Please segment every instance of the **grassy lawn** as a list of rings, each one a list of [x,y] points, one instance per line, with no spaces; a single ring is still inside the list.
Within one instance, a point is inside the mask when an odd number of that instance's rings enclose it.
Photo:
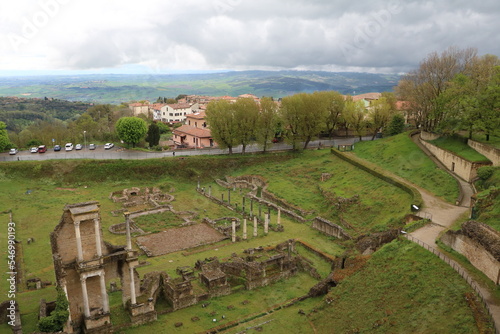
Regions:
[[[481,162],[490,161],[486,157],[476,151],[467,145],[466,142],[455,137],[441,137],[437,139],[429,142],[443,149],[450,151],[463,158],[469,161],[474,162]]]
[[[405,192],[357,168],[333,155],[327,150],[310,150],[304,152],[296,158],[278,164],[270,162],[237,170],[236,175],[261,175],[268,181],[268,190],[279,197],[296,206],[313,213],[307,218],[320,216],[342,225],[339,217],[348,222],[349,226],[344,225],[349,233],[356,235],[370,231],[386,230],[388,226],[396,226],[399,220],[407,211],[411,202],[411,197]],[[354,198],[356,195],[360,198],[353,203],[339,206],[338,203],[344,199]],[[320,181],[322,173],[329,173],[332,177],[324,182]]]
[[[344,281],[327,295],[333,300],[329,305],[324,302],[309,316],[318,333],[479,333],[484,331],[478,329],[474,323],[474,314],[468,305],[465,296],[474,292],[461,277],[451,268],[434,255],[417,245],[403,239],[386,245],[372,256],[365,268]],[[482,323],[482,327],[490,325]]]
[[[393,173],[429,191],[435,195],[442,198],[453,204],[458,196],[459,192],[456,182],[451,175],[440,169],[427,157],[409,137],[407,132],[398,135],[374,141],[365,141],[356,144],[354,153],[358,156],[372,162]]]

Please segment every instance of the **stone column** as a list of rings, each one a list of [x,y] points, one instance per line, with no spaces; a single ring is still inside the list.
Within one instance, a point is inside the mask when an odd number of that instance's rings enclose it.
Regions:
[[[133,266],[130,266],[130,271],[129,269],[130,277],[130,288],[131,304],[134,305],[136,304],[136,300],[135,285],[135,281],[134,270]]]
[[[83,261],[83,252],[81,239],[80,228],[80,221],[74,221],[76,239],[78,256],[78,261]]]
[[[245,218],[243,222],[243,240],[247,240],[247,219]]]
[[[131,240],[130,222],[130,215],[129,213],[125,213],[126,225],[126,231],[127,245],[127,249],[130,250],[132,249]]]
[[[259,216],[258,214],[259,220],[261,218],[262,214],[262,208],[260,204],[259,206]]]
[[[228,203],[230,206],[231,202],[231,191],[232,190],[228,189]]]
[[[250,217],[254,216],[253,215],[253,199],[250,199]]]
[[[98,256],[101,257],[102,255],[101,240],[99,224],[99,220],[98,219],[94,219],[95,236],[96,242],[96,251]]]
[[[86,284],[86,277],[81,277],[80,279],[81,281],[82,295],[84,307],[84,313],[85,317],[90,317],[90,313],[88,296]]]
[[[258,217],[254,216],[254,227],[253,236],[256,237],[257,237],[257,218]]]
[[[197,185],[197,189],[200,189],[200,178],[198,177]]]
[[[244,215],[245,212],[245,198],[243,195],[242,200],[242,211]]]
[[[211,196],[211,185],[209,185],[208,192],[208,196]]]
[[[277,218],[277,225],[280,225],[281,223],[281,211],[282,210],[278,209]]]
[[[106,284],[105,280],[104,271],[103,271],[99,274],[100,278],[100,282],[101,294],[103,310],[104,313],[109,313],[109,304],[108,297],[106,289]]]
[[[232,223],[232,241],[233,243],[236,242],[236,222],[233,218]]]
[[[264,233],[267,234],[268,234],[269,222],[269,215],[270,214],[266,213],[264,215]]]

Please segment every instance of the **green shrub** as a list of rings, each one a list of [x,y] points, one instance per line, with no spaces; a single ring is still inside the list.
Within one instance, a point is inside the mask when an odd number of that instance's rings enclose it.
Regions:
[[[490,178],[493,174],[495,170],[494,167],[490,166],[483,166],[485,167],[480,167],[477,171],[477,175],[480,179],[484,181]]]
[[[55,310],[51,314],[51,315],[40,319],[38,323],[38,327],[41,332],[58,332],[62,331],[65,324],[69,317],[69,313],[68,308],[69,304],[65,294],[61,287],[57,287],[57,293],[56,306]]]

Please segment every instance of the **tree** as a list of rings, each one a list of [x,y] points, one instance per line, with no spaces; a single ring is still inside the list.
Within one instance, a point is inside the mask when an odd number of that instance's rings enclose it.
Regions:
[[[449,84],[446,94],[446,106],[450,111],[451,116],[447,124],[449,129],[453,131],[467,130],[469,134],[469,138],[472,138],[472,134],[474,130],[485,130],[482,120],[487,119],[486,123],[489,125],[494,125],[496,117],[491,118],[489,112],[494,110],[494,106],[486,104],[495,100],[495,97],[489,94],[499,83],[494,83],[497,67],[500,63],[498,57],[491,55],[483,55],[485,56],[475,58],[468,70],[458,74]]]
[[[235,117],[235,110],[227,100],[220,100],[218,101],[213,101],[208,104],[206,112],[206,120],[211,132],[213,138],[220,148],[229,150],[229,154],[232,154],[232,150],[234,146],[238,145],[237,131],[237,121]]]
[[[338,92],[334,91],[326,91],[322,92],[318,92],[320,98],[324,99],[325,106],[326,110],[325,125],[326,132],[328,133],[330,139],[332,139],[334,131],[343,120],[343,111],[345,103],[344,96]]]
[[[156,122],[152,122],[149,126],[146,138],[146,142],[148,142],[150,147],[158,146],[159,145],[160,137],[160,130]]]
[[[374,140],[377,132],[380,132],[390,122],[391,118],[394,113],[394,109],[392,109],[391,103],[387,99],[387,98],[382,96],[377,100],[373,101],[370,109],[369,116],[373,126],[373,133],[372,140]]]
[[[405,124],[405,120],[403,116],[400,114],[394,114],[388,126],[387,133],[387,134],[391,136],[396,135],[403,132]]]
[[[123,141],[128,144],[132,144],[133,147],[143,139],[146,134],[148,130],[147,125],[145,121],[137,117],[121,117],[117,122],[115,126],[118,136]]]
[[[367,126],[366,117],[366,113],[364,103],[361,101],[355,101],[351,99],[353,98],[348,98],[345,103],[345,107],[343,112],[346,123],[350,125],[348,126],[355,131],[361,142],[362,136],[366,134],[366,124]]]
[[[234,115],[236,123],[236,138],[238,143],[242,145],[242,154],[245,154],[246,147],[251,141],[255,140],[257,124],[257,122],[259,115],[259,107],[255,101],[251,98],[239,98],[233,105],[232,103],[232,108],[234,108]]]
[[[409,111],[415,119],[418,126],[422,125],[426,131],[433,131],[440,130],[449,116],[449,110],[446,106],[445,92],[449,82],[459,73],[466,72],[470,67],[476,57],[477,50],[470,48],[462,50],[452,47],[439,54],[435,52],[430,54],[427,58],[422,61],[418,69],[410,72],[400,81],[396,89],[399,98],[409,102]]]
[[[280,111],[284,124],[285,132],[285,136],[292,145],[293,149],[297,149],[297,145],[300,141],[304,142],[304,149],[306,149],[310,141],[323,130],[326,114],[326,108],[324,103],[322,103],[321,95],[317,93],[309,94],[305,93],[301,93],[283,98],[282,103],[282,107]]]
[[[3,151],[7,149],[11,146],[11,142],[10,142],[6,128],[6,124],[5,123],[0,121],[0,151]]]
[[[267,150],[268,145],[275,136],[276,134],[276,129],[278,121],[278,109],[277,105],[272,98],[268,97],[263,97],[260,102],[260,113],[257,121],[256,134],[256,139],[259,144],[263,149],[264,154]]]
[[[97,122],[98,121],[102,118],[108,118],[110,117],[112,113],[112,109],[111,105],[107,104],[103,104],[99,105],[96,105],[89,108],[88,107],[87,113],[91,116],[93,120]]]
[[[486,140],[489,141],[490,135],[500,130],[500,66],[497,66],[492,77],[484,91],[479,94],[479,106],[481,111],[478,115],[478,118],[476,124],[478,129],[483,131],[486,136]]]

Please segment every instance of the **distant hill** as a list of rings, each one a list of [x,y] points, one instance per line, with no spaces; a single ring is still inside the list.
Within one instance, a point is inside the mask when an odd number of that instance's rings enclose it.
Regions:
[[[339,73],[315,71],[231,71],[229,72],[202,74],[180,74],[162,75],[158,74],[128,75],[105,74],[46,76],[0,77],[0,96],[36,97],[40,98],[47,97],[76,101],[117,104],[134,100],[155,100],[159,97],[175,97],[181,94],[194,94],[216,96],[226,95],[237,96],[246,93],[254,94],[258,96],[271,96],[277,98],[300,92],[309,92],[325,90],[333,90],[352,95],[373,92],[391,91],[398,82],[401,76],[394,74],[379,74],[344,72]]]

